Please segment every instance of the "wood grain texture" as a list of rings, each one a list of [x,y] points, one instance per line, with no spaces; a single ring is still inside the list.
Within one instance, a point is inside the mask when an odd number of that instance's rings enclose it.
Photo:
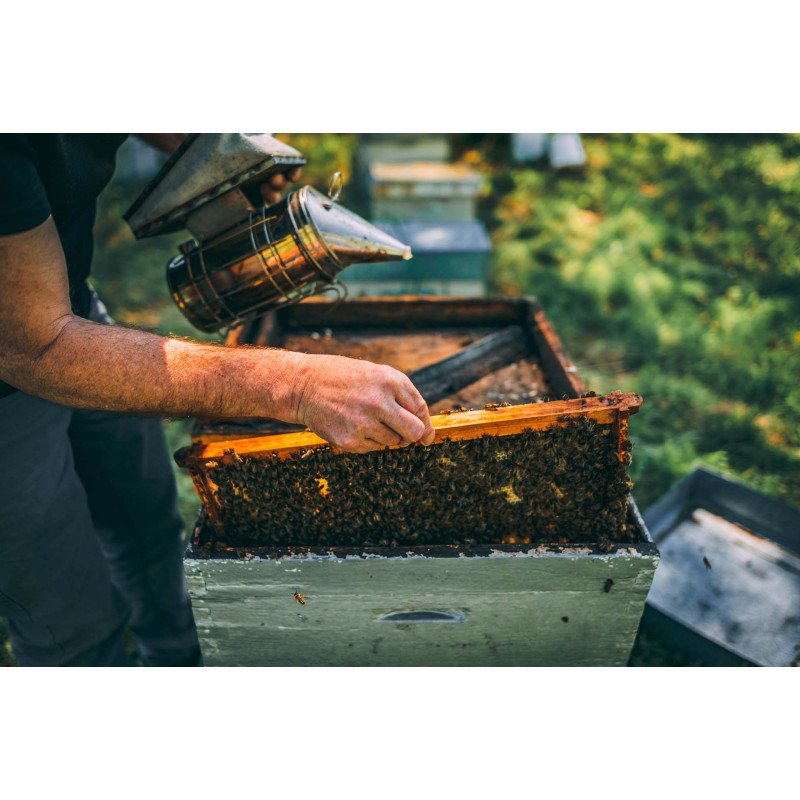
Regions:
[[[443,666],[625,665],[630,653],[657,560],[653,554],[594,555],[576,554],[442,559],[413,558],[295,559],[244,561],[186,561],[187,577],[206,663],[210,665]],[[387,622],[379,619],[394,612],[413,613],[428,612],[463,621]],[[301,606],[293,597],[299,591],[307,602]]]

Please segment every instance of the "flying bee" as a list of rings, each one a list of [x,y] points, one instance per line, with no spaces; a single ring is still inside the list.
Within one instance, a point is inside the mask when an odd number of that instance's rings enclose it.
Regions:
[[[707,570],[711,570],[712,569],[712,565],[709,559],[704,555],[702,560],[704,565]]]
[[[607,578],[604,583],[603,590],[604,593],[608,593],[611,589],[614,584],[614,583],[613,579],[609,578]]]
[[[306,601],[304,596],[299,592],[295,592],[294,595],[294,599],[299,603],[305,605]]]

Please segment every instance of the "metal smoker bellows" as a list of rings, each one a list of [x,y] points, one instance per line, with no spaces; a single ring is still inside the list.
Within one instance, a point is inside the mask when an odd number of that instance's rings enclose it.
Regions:
[[[306,163],[298,151],[265,134],[196,134],[189,137],[125,215],[137,238],[186,228],[197,238],[182,245],[181,254],[167,264],[167,280],[173,298],[188,321],[204,332],[217,331],[244,318],[338,286],[337,274],[350,264],[410,259],[410,248],[336,203],[340,188],[332,183],[330,197],[307,185],[270,208],[259,207],[259,185],[271,175]]]

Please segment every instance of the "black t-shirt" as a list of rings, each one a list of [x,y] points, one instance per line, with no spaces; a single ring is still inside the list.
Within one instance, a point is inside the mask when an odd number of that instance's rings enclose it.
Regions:
[[[0,134],[0,236],[24,232],[38,226],[52,214],[62,245],[67,265],[71,305],[75,314],[85,317],[89,315],[90,295],[86,280],[90,273],[93,248],[93,232],[97,198],[112,177],[116,152],[128,134]],[[15,390],[11,386],[0,381],[0,399]]]
[[[68,270],[71,303],[74,314],[88,316],[90,297],[86,281],[90,273],[93,245],[92,238],[97,198],[112,177],[117,150],[128,134],[0,134],[0,236],[23,232],[36,227],[52,215],[60,237]]]

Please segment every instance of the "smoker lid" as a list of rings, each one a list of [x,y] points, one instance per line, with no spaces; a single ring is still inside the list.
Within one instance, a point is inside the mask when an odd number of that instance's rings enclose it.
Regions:
[[[198,208],[241,185],[262,180],[272,174],[305,164],[305,160],[296,149],[264,133],[230,133],[216,134],[205,133],[190,135],[170,158],[129,209],[124,216],[137,238],[176,231],[184,227],[187,217]]]
[[[414,252],[419,254],[428,253],[484,253],[490,251],[491,245],[486,229],[479,220],[422,220],[396,221],[376,220],[373,224],[400,241],[408,243]]]

